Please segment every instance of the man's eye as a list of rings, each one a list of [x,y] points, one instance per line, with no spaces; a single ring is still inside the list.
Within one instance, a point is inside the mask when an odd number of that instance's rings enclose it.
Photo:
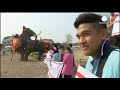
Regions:
[[[84,35],[85,37],[89,35],[89,33],[84,33]]]
[[[75,36],[79,39],[80,39],[80,36],[78,35]]]

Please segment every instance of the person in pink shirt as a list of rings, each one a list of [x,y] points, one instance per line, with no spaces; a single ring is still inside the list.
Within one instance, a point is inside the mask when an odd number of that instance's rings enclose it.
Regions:
[[[66,47],[65,49],[65,53],[63,59],[63,66],[64,64],[62,71],[62,78],[71,78],[74,70],[74,66],[73,61],[74,63],[74,57],[71,51],[70,47]]]

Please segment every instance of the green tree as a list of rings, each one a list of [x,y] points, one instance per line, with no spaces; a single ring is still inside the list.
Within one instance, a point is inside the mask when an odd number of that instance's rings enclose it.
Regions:
[[[78,46],[78,42],[74,43],[73,42],[73,46]]]
[[[69,32],[67,35],[66,33],[66,37],[65,40],[66,38],[65,43],[72,43],[72,39],[73,39],[71,34]]]
[[[6,36],[5,38],[4,36],[2,43],[4,46],[9,45],[11,45],[12,37],[13,36]]]

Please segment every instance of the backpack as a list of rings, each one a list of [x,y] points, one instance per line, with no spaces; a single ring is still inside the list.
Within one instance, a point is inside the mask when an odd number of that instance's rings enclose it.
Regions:
[[[96,71],[96,76],[100,77],[101,79],[102,75],[103,68],[108,58],[108,57],[113,50],[117,49],[118,49],[118,47],[111,45],[107,50],[105,54],[105,55],[102,56],[99,63],[97,73]],[[117,51],[118,51],[119,50],[117,50]]]

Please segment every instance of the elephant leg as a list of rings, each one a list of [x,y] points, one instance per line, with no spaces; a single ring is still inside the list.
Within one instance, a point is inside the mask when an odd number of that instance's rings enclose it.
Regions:
[[[24,54],[25,54],[24,50],[21,50],[20,53],[21,55],[20,60],[23,61],[24,59]]]
[[[41,56],[42,56],[41,52],[39,52],[38,62],[39,61],[41,60]]]
[[[28,58],[29,54],[25,54],[25,60],[28,61]]]
[[[26,62],[28,59],[28,57],[30,53],[31,52],[27,50],[25,54],[25,58]]]
[[[24,59],[24,54],[21,54],[21,56],[20,60],[23,61]]]

